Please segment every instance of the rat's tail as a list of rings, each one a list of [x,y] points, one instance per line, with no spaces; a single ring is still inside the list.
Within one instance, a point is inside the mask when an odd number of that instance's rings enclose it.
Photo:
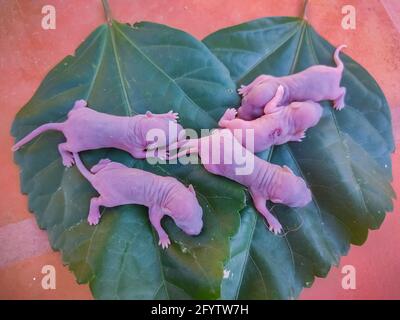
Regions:
[[[347,47],[348,46],[343,44],[336,48],[335,52],[333,57],[335,62],[337,66],[337,68],[340,73],[343,72],[344,67],[343,63],[340,58],[339,55],[339,54],[342,49]]]
[[[75,162],[76,165],[81,174],[90,182],[92,182],[93,174],[89,172],[82,162],[78,154],[79,153],[73,153],[73,155]]]
[[[12,151],[17,151],[19,148],[33,139],[37,136],[46,131],[51,130],[62,131],[63,125],[63,123],[49,123],[41,126],[37,128],[30,133],[18,142],[12,147]]]

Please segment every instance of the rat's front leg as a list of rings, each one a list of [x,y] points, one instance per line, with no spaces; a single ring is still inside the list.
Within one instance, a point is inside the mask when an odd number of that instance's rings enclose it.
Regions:
[[[171,243],[169,238],[167,234],[161,225],[161,220],[164,215],[161,208],[157,206],[152,206],[154,207],[149,208],[149,215],[150,221],[153,226],[157,232],[158,236],[159,236],[159,240],[158,244],[164,249],[168,248],[168,247]]]
[[[70,167],[74,164],[74,159],[72,153],[69,151],[70,149],[67,142],[66,142],[58,145],[58,149],[61,155],[63,165],[69,168]]]
[[[162,118],[166,119],[175,120],[179,119],[179,113],[173,112],[171,109],[168,113],[156,114],[153,113],[149,111],[146,112],[146,116],[149,117]]]
[[[264,216],[267,221],[269,226],[269,230],[275,234],[280,234],[282,231],[282,226],[278,220],[272,215],[268,209],[267,210],[266,203],[267,199],[259,194],[254,192],[250,192],[250,194],[253,200],[255,206],[258,211]]]
[[[96,225],[99,223],[100,217],[101,217],[99,208],[102,204],[102,200],[101,197],[97,197],[99,198],[92,198],[90,204],[89,214],[87,219],[89,224],[92,225]]]

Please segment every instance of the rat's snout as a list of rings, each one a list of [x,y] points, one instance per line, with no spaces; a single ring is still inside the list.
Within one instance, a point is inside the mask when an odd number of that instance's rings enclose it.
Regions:
[[[312,125],[316,125],[319,121],[322,116],[323,112],[323,109],[319,103],[313,102],[312,103],[313,107],[313,111],[315,119],[315,123]]]
[[[189,235],[191,235],[195,236],[200,234],[202,230],[203,226],[203,222],[201,220],[200,222],[196,224],[196,225],[189,228],[186,233]]]
[[[303,122],[304,122],[305,128],[309,128],[315,126],[319,121],[322,115],[323,111],[323,110],[319,103],[309,101],[307,102],[307,106],[308,107],[304,108],[305,115],[304,113],[301,117]]]
[[[174,211],[179,212],[178,216],[174,220],[177,226],[183,231],[187,234],[193,236],[198,235],[202,231],[203,225],[203,219],[202,221],[203,212],[202,208],[197,202],[197,200],[191,191],[188,191],[190,194],[184,203],[180,202],[177,209]],[[190,201],[190,196],[193,197],[193,201]]]
[[[178,227],[179,227],[187,234],[193,236],[199,235],[202,230],[203,226],[203,222],[202,219],[200,219],[196,221],[189,221],[184,224],[178,224],[177,222]]]
[[[297,196],[296,202],[293,206],[296,207],[303,207],[310,203],[312,200],[312,194],[310,190],[307,186],[305,182],[302,179],[301,183],[302,187],[301,185],[300,191]]]
[[[198,235],[202,231],[203,225],[203,218],[202,220],[203,215],[203,211],[200,205],[197,209],[197,213],[195,216],[196,218],[192,222],[190,228],[191,235]]]
[[[310,203],[312,200],[312,198],[311,191],[307,188],[305,192],[304,191],[304,196],[301,200],[299,206],[299,207],[303,207]]]
[[[307,101],[305,102],[295,102],[291,104],[292,109],[293,113],[292,114],[294,122],[296,129],[303,130],[316,126],[323,114],[323,110],[319,103],[316,103],[312,101]]]

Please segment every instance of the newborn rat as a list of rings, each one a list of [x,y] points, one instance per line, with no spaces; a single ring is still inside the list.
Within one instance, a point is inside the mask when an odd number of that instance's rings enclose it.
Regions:
[[[146,149],[166,146],[146,140],[146,136],[149,131],[153,129],[157,129],[162,130],[165,134],[167,144],[178,141],[183,129],[176,121],[178,117],[177,113],[154,114],[148,111],[145,115],[138,115],[130,117],[126,116],[118,116],[102,113],[89,108],[85,100],[77,100],[68,115],[67,121],[60,123],[51,123],[45,124],[37,128],[13,146],[11,151],[16,151],[22,146],[43,132],[50,130],[62,131],[67,141],[59,144],[58,148],[62,158],[63,165],[69,167],[74,164],[73,152],[103,148],[117,148],[128,152],[135,158],[146,158]]]
[[[337,67],[333,67],[321,65],[312,66],[298,73],[292,75],[281,77],[277,77],[266,75],[259,75],[253,82],[246,86],[243,86],[237,91],[243,96],[240,108],[238,110],[238,117],[242,119],[249,120],[255,119],[265,113],[275,112],[274,108],[267,105],[271,101],[280,85],[284,87],[284,95],[281,100],[281,105],[287,105],[294,101],[304,101],[311,100],[316,102],[324,100],[333,100],[333,107],[337,110],[341,110],[345,105],[345,100],[346,88],[340,86],[344,66],[339,57],[339,51],[347,45],[341,45],[336,49],[333,57]]]
[[[269,230],[277,234],[282,231],[282,227],[278,220],[270,213],[266,206],[266,201],[269,200],[273,202],[287,205],[291,207],[302,207],[308,204],[312,200],[311,192],[303,179],[297,176],[286,166],[281,167],[263,160],[244,148],[228,129],[217,129],[208,136],[197,139],[192,139],[176,143],[174,146],[182,146],[182,150],[175,155],[168,158],[171,160],[189,153],[198,153],[202,163],[206,170],[214,174],[223,176],[239,183],[247,187],[253,200],[254,204],[258,211],[262,214],[269,224]],[[253,164],[253,168],[249,173],[243,174],[238,174],[238,169],[243,166],[238,160],[244,157],[248,162]],[[214,161],[216,153],[218,161]]]
[[[231,130],[238,141],[249,150],[253,152],[261,152],[273,145],[277,145],[285,143],[289,141],[301,141],[305,136],[305,130],[316,125],[320,119],[323,111],[321,106],[317,103],[312,101],[298,102],[292,102],[287,106],[280,108],[275,108],[280,102],[284,94],[284,90],[283,86],[279,86],[274,98],[271,100],[270,105],[278,111],[273,113],[264,115],[251,121],[235,118],[237,113],[235,109],[227,109],[225,113],[221,118],[219,122],[219,126]],[[254,144],[250,145],[246,144],[246,140],[251,138],[245,135],[251,129],[254,137]]]
[[[161,219],[166,215],[172,218],[177,226],[189,235],[197,235],[201,232],[203,225],[202,217],[203,211],[197,200],[193,186],[186,187],[175,178],[159,176],[139,169],[129,168],[122,164],[114,162],[108,159],[103,159],[96,165],[92,167],[90,173],[84,166],[77,153],[73,153],[74,160],[80,172],[92,185],[100,195],[91,199],[88,220],[89,224],[94,225],[98,224],[100,217],[99,206],[112,207],[129,204],[137,204],[149,207],[149,215],[150,221],[157,232],[159,237],[159,245],[166,249],[170,244],[169,237],[161,225]]]

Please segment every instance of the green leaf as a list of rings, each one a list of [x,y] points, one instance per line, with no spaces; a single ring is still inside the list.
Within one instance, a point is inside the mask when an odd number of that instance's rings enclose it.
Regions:
[[[346,55],[342,55],[345,67],[342,83],[347,89],[346,108],[340,112],[334,111],[328,102],[323,102],[324,112],[323,117],[317,126],[308,130],[306,139],[301,143],[290,143],[272,148],[259,156],[278,164],[286,164],[306,180],[313,193],[313,202],[305,208],[295,209],[276,205],[271,209],[283,224],[285,231],[284,236],[275,236],[268,232],[261,217],[249,204],[242,214],[240,230],[232,240],[231,259],[226,267],[222,293],[224,298],[257,299],[282,299],[295,298],[303,288],[311,286],[315,276],[325,277],[332,265],[338,264],[340,257],[348,252],[350,243],[361,245],[367,238],[368,230],[379,228],[387,212],[392,210],[391,165],[390,156],[394,149],[389,108],[383,93],[372,77],[357,63]],[[296,18],[276,17],[257,20],[221,30],[207,37],[204,42],[228,69],[237,86],[247,84],[260,74],[279,76],[295,73],[315,64],[334,65],[332,58],[334,47],[316,33],[306,21]]]
[[[86,222],[90,198],[96,194],[94,190],[75,168],[68,169],[62,166],[56,145],[65,139],[60,133],[46,132],[16,153],[15,159],[21,168],[21,190],[29,195],[29,209],[34,212],[39,226],[47,230],[52,247],[62,252],[63,260],[75,274],[79,283],[89,282],[94,297],[116,299],[165,299],[196,298],[213,299],[219,297],[224,262],[229,258],[229,238],[238,230],[239,212],[245,205],[245,195],[242,187],[225,179],[208,174],[201,166],[163,165],[150,165],[145,161],[132,159],[128,154],[117,150],[100,150],[83,152],[83,159],[88,167],[104,157],[159,174],[175,176],[186,185],[193,183],[204,212],[204,229],[199,237],[188,237],[176,227],[171,219],[163,221],[173,245],[167,250],[162,250],[157,244],[158,239],[149,223],[147,208],[133,205],[104,209],[100,224],[94,227]],[[143,22],[131,26],[113,21],[111,25],[101,25],[79,46],[74,56],[68,56],[48,74],[33,97],[17,115],[12,128],[12,134],[18,140],[35,128],[45,123],[64,121],[75,100],[84,98],[98,111],[119,115],[141,114],[149,110],[158,114],[172,110],[179,112],[182,126],[196,129],[216,127],[215,119],[221,115],[225,107],[236,101],[235,87],[226,68],[211,53],[205,45],[183,32],[162,25]]]

